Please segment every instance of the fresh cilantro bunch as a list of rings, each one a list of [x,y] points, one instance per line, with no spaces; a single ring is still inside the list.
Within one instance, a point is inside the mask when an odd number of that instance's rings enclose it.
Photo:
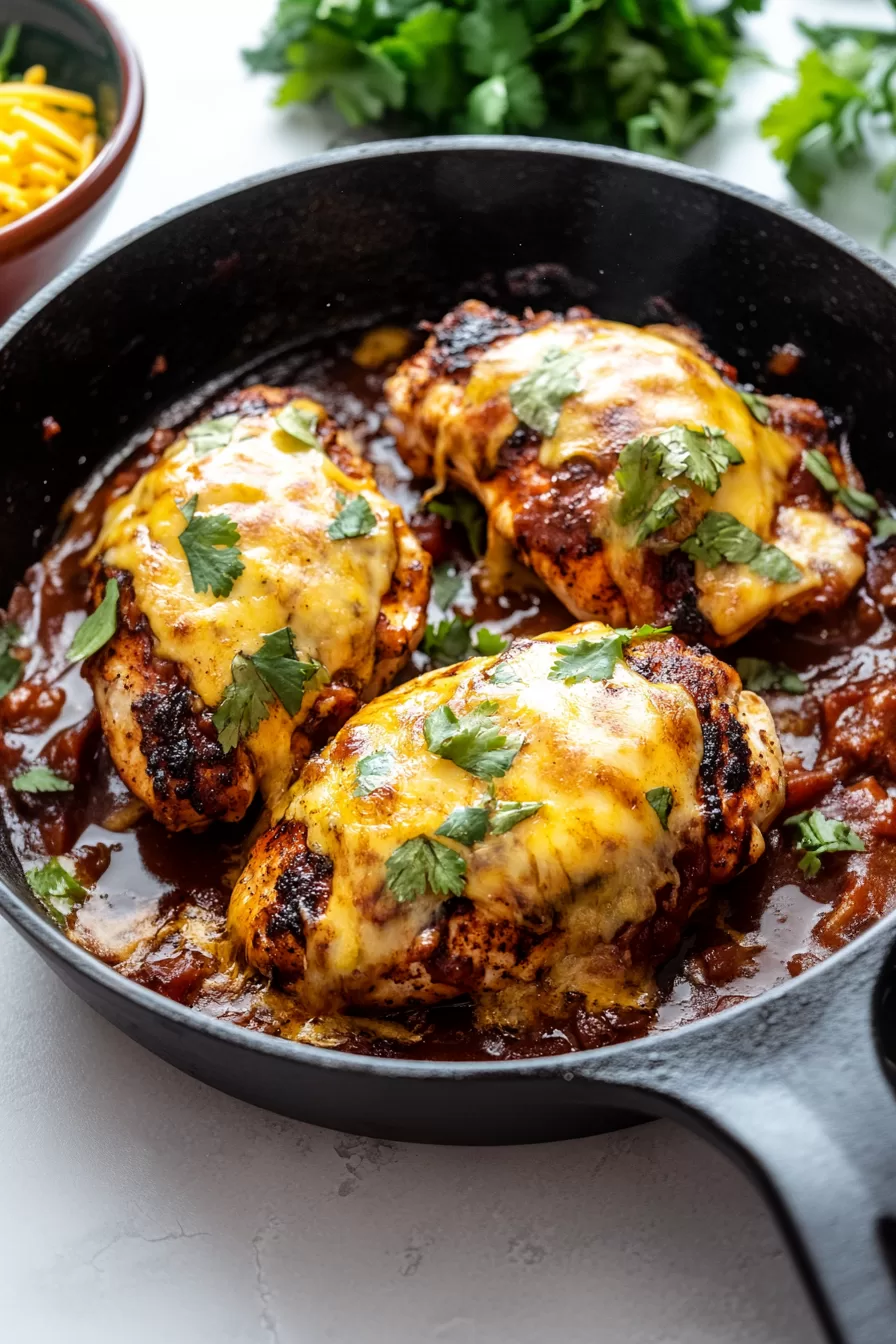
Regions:
[[[761,124],[762,135],[774,142],[774,156],[786,165],[788,180],[810,206],[819,206],[824,190],[839,170],[868,161],[871,138],[896,134],[896,23],[891,30],[831,25],[815,26],[802,22],[798,26],[811,44],[797,66],[795,91],[782,97],[769,110]],[[896,212],[896,156],[877,173],[877,185],[890,195]],[[896,230],[896,217],[888,233]]]
[[[402,0],[280,0],[262,46],[244,54],[252,70],[283,74],[278,103],[313,103],[328,97],[352,127],[390,119],[418,131],[493,132],[541,132],[616,144],[666,156],[678,156],[713,125],[737,45],[739,16],[760,10],[763,0],[731,0],[707,14],[687,0]]]

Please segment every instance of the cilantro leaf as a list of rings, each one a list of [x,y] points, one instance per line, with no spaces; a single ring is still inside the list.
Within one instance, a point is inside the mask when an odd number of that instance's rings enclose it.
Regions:
[[[819,483],[826,492],[835,495],[840,488],[838,480],[826,455],[819,450],[813,449],[805,452],[803,456],[803,464],[810,473]]]
[[[11,650],[19,643],[23,633],[18,624],[8,620],[0,629],[0,699],[6,695],[18,685],[24,673],[25,663],[14,656]]]
[[[485,701],[459,718],[447,704],[430,713],[424,723],[424,736],[429,750],[479,778],[494,779],[506,774],[524,742],[523,733],[505,734],[495,719],[498,708],[497,703]]]
[[[794,583],[800,579],[800,571],[787,554],[775,546],[763,542],[759,536],[740,522],[731,514],[723,512],[709,512],[704,516],[695,532],[681,544],[681,549],[693,559],[702,561],[711,569],[724,562],[747,564],[754,572],[777,583]]]
[[[447,563],[442,563],[435,567],[433,574],[432,593],[437,605],[444,611],[448,611],[459,593],[463,585],[463,579],[454,566]]]
[[[835,852],[864,852],[866,847],[860,836],[844,821],[827,817],[817,808],[800,813],[785,820],[784,825],[796,827],[795,847],[806,851],[798,866],[810,877],[817,875],[821,867],[820,855]]]
[[[428,891],[435,895],[463,895],[466,876],[466,861],[457,851],[439,841],[426,836],[419,836],[405,842],[396,848],[385,863],[387,884],[398,903],[410,902]]]
[[[896,535],[896,516],[881,514],[878,519],[875,530],[875,536],[874,538],[876,543],[883,543]]]
[[[295,653],[294,633],[290,627],[285,627],[263,637],[262,647],[248,658],[270,690],[277,696],[287,713],[292,717],[300,712],[307,687],[316,678],[320,681],[329,682],[329,675],[321,663],[313,659],[302,662]]]
[[[89,893],[55,856],[42,866],[25,870],[25,876],[32,891],[57,924],[64,926],[68,917],[76,907],[86,899]]]
[[[527,131],[542,129],[571,138],[603,141],[669,156],[681,153],[712,126],[725,99],[722,87],[738,49],[738,15],[758,8],[762,0],[732,0],[708,14],[692,0],[421,0],[278,0],[274,19],[257,50],[243,53],[251,68],[282,75],[278,104],[330,102],[350,125],[384,121],[416,131]]]
[[[12,786],[14,790],[27,793],[40,792],[69,792],[73,790],[73,784],[59,775],[51,769],[43,765],[35,765],[12,779]]]
[[[721,430],[709,427],[694,431],[682,425],[674,425],[665,430],[629,441],[620,454],[614,478],[622,493],[618,516],[621,523],[641,521],[634,541],[637,546],[647,537],[678,518],[677,503],[689,493],[682,486],[672,485],[653,500],[661,482],[685,479],[713,494],[719,489],[722,476],[729,466],[742,464],[742,455]]]
[[[319,418],[316,412],[290,403],[281,410],[275,418],[278,426],[299,448],[308,449],[320,448],[320,441],[316,432]]]
[[[0,81],[8,81],[10,67],[15,55],[21,33],[22,24],[18,23],[7,24],[0,47]]]
[[[353,792],[353,797],[367,797],[389,780],[394,773],[396,762],[392,752],[384,749],[361,758],[356,767],[356,780]]]
[[[746,689],[759,693],[770,690],[780,690],[793,694],[805,694],[808,688],[796,672],[783,663],[774,663],[761,658],[743,657],[737,660],[736,669]]]
[[[456,523],[464,529],[471,552],[475,558],[480,558],[483,550],[483,536],[485,528],[485,516],[483,508],[473,496],[464,491],[457,490],[446,493],[428,502],[426,506],[428,511],[446,519],[450,523]]]
[[[435,832],[436,835],[454,839],[467,846],[480,842],[487,834],[490,818],[488,809],[484,807],[470,806],[456,808]]]
[[[470,656],[472,647],[469,633],[474,620],[456,616],[441,620],[437,625],[427,624],[421,646],[422,650],[431,660],[435,667],[445,667],[461,661]]]
[[[188,524],[178,538],[187,560],[195,592],[200,593],[210,589],[215,597],[222,598],[229,596],[235,582],[245,569],[237,544],[240,538],[239,529],[225,513],[197,515],[198,495],[193,495],[179,510]]]
[[[876,516],[880,511],[877,502],[873,496],[852,486],[841,486],[829,460],[824,453],[817,449],[811,449],[804,453],[803,464],[825,491],[857,517],[866,521]]]
[[[119,595],[119,586],[116,578],[110,578],[107,582],[102,601],[77,630],[67,653],[68,660],[72,662],[79,661],[95,653],[111,639],[117,627],[117,615]]]
[[[562,408],[568,398],[583,389],[578,370],[582,357],[580,351],[564,349],[558,346],[550,346],[537,367],[511,384],[508,391],[511,408],[521,423],[536,431],[544,438],[551,438],[556,431]]]
[[[509,646],[510,640],[485,627],[481,627],[476,633],[474,642],[477,653],[483,656],[492,656],[500,654]]]
[[[353,496],[351,500],[343,506],[335,519],[327,529],[328,536],[333,540],[350,539],[368,535],[376,528],[377,519],[366,498],[360,493]]]
[[[876,499],[868,493],[852,486],[843,486],[838,492],[837,498],[854,516],[864,521],[869,521],[876,517],[880,510]]]
[[[870,69],[872,55],[853,44],[851,50],[843,48],[826,53],[814,48],[806,52],[797,66],[798,85],[794,92],[779,99],[769,110],[760,125],[760,134],[774,142],[773,155],[786,166],[788,180],[812,206],[820,204],[823,189],[837,168],[853,160],[860,143],[858,113],[869,104],[869,95],[861,82]]]
[[[664,831],[668,831],[668,819],[674,803],[674,796],[672,790],[665,785],[648,790],[645,794],[645,799],[656,814],[661,826]]]
[[[548,675],[550,680],[562,681],[571,686],[585,680],[601,681],[610,679],[623,654],[623,649],[636,639],[660,637],[671,633],[671,626],[659,627],[643,625],[632,629],[620,629],[597,640],[580,639],[574,642],[557,645],[557,652],[560,656],[556,659]]]
[[[232,682],[227,688],[221,703],[213,717],[213,723],[217,731],[218,740],[224,752],[228,753],[236,747],[240,740],[254,733],[261,722],[269,716],[269,707],[274,695],[250,659],[238,653],[234,658],[231,665]]]
[[[225,416],[208,419],[191,426],[186,431],[186,437],[191,443],[197,457],[217,449],[225,447],[230,443],[234,430],[240,419],[239,414],[230,414]]]
[[[741,398],[755,419],[762,425],[769,425],[771,414],[767,399],[761,394],[738,387],[737,390]]]
[[[535,802],[523,803],[506,801],[495,802],[490,821],[490,831],[496,835],[503,835],[512,829],[521,822],[536,813],[545,805],[541,802]]]
[[[492,667],[486,675],[491,682],[497,685],[503,685],[519,683],[522,679],[512,664],[504,662]]]

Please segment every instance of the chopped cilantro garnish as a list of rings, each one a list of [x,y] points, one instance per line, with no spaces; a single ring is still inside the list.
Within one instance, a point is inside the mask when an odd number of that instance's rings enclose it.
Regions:
[[[801,578],[800,571],[787,554],[775,546],[765,543],[757,534],[737,520],[733,515],[723,512],[709,512],[702,519],[695,532],[682,543],[681,549],[693,559],[702,561],[711,569],[724,562],[747,564],[754,572],[776,583],[795,583]]]
[[[240,740],[254,733],[260,724],[270,713],[269,707],[274,694],[249,658],[239,654],[234,657],[231,666],[232,683],[227,687],[221,703],[213,717],[213,722],[218,734],[218,741],[226,754],[234,749]]]
[[[249,659],[267,685],[274,693],[290,716],[295,716],[301,708],[306,689],[313,680],[328,682],[329,676],[322,664],[315,659],[301,660],[296,654],[293,630],[289,627],[285,627],[275,632],[264,636],[261,648]]]
[[[196,456],[201,456],[209,452],[225,447],[230,443],[234,430],[240,419],[239,414],[231,414],[220,417],[207,419],[189,427],[186,431],[186,436],[192,445]]]
[[[343,506],[327,530],[328,535],[332,540],[352,539],[368,535],[375,529],[377,522],[376,516],[363,494],[357,494]]]
[[[117,614],[119,595],[119,586],[116,578],[110,578],[107,582],[102,601],[77,630],[67,653],[68,660],[72,662],[79,661],[95,653],[111,639],[117,627]]]
[[[428,891],[435,895],[461,895],[464,889],[466,874],[466,861],[455,849],[427,836],[419,836],[402,843],[390,856],[385,863],[387,884],[398,903],[410,902]]]
[[[794,694],[804,694],[807,690],[807,686],[796,672],[783,663],[776,663],[760,658],[742,657],[737,660],[736,665],[737,671],[746,689],[756,692],[779,690]]]
[[[826,455],[816,448],[804,452],[803,462],[806,468],[822,487],[855,516],[866,521],[876,516],[879,512],[879,506],[873,496],[852,486],[841,486]]]
[[[501,662],[485,674],[491,682],[496,685],[505,685],[519,683],[522,679],[518,672],[511,663]]]
[[[34,867],[26,870],[25,876],[32,891],[57,924],[64,926],[68,917],[76,907],[86,899],[89,893],[63,865],[58,858],[54,857],[40,867]]]
[[[428,502],[427,510],[464,529],[471,552],[476,559],[482,555],[485,526],[485,516],[483,508],[473,496],[463,490],[454,490],[441,495]]]
[[[463,579],[454,566],[447,563],[442,563],[435,567],[433,573],[432,592],[434,600],[443,611],[448,611],[452,605],[463,585]]]
[[[238,547],[240,536],[238,528],[225,513],[197,515],[198,495],[193,495],[179,510],[188,524],[178,538],[187,559],[195,593],[210,590],[216,598],[228,597],[234,584],[245,569]]]
[[[770,420],[770,410],[766,398],[761,394],[738,387],[737,390],[741,398],[753,416],[760,424],[767,425]]]
[[[367,797],[389,780],[394,771],[396,762],[392,753],[386,749],[362,757],[356,765],[356,781],[352,796],[359,797]]]
[[[275,418],[279,428],[295,441],[295,446],[304,449],[320,448],[320,441],[316,432],[319,418],[316,412],[302,408],[290,403],[279,412]]]
[[[463,769],[480,778],[491,779],[504,776],[524,743],[523,734],[505,734],[496,719],[498,704],[486,700],[459,718],[447,704],[429,714],[424,724],[424,735],[428,747],[434,754],[452,761]]]
[[[540,802],[533,802],[525,803],[506,801],[497,801],[494,806],[490,821],[490,829],[493,834],[502,835],[508,832],[521,822],[539,811],[544,804]]]
[[[476,633],[474,642],[476,650],[481,656],[494,656],[500,654],[509,646],[510,640],[485,627],[481,627]]]
[[[49,768],[43,765],[35,765],[12,779],[12,788],[19,792],[71,792],[74,786],[68,781]]]
[[[634,640],[664,636],[671,633],[671,626],[655,627],[648,624],[637,628],[617,630],[597,640],[582,639],[574,642],[557,645],[558,656],[549,673],[549,679],[564,682],[569,685],[586,680],[601,681],[610,679],[626,647]]]
[[[675,425],[665,430],[631,440],[620,453],[615,479],[622,493],[618,516],[621,523],[639,522],[634,544],[640,545],[647,537],[676,520],[678,516],[677,503],[689,493],[683,486],[672,484],[657,495],[662,483],[685,479],[711,493],[718,491],[722,476],[729,467],[743,462],[742,455],[720,430],[713,428],[694,430],[681,425]]]
[[[436,831],[436,835],[454,839],[467,846],[480,842],[488,832],[490,816],[487,807],[468,806],[455,809]]]
[[[553,346],[546,350],[538,366],[512,384],[508,390],[512,411],[522,423],[537,432],[544,438],[550,438],[556,431],[563,405],[568,398],[583,389],[578,370],[582,357],[580,352]]]
[[[421,646],[422,650],[431,660],[435,667],[445,667],[461,661],[470,656],[471,646],[470,630],[474,621],[458,616],[451,618],[445,618],[436,625],[427,624]]]
[[[821,867],[820,855],[835,852],[864,852],[866,847],[860,836],[844,821],[827,817],[817,808],[800,813],[787,819],[783,825],[796,827],[795,847],[806,852],[798,865],[810,877],[816,876]]]
[[[0,629],[0,699],[17,686],[22,677],[25,665],[23,661],[15,657],[11,650],[19,643],[23,633],[18,624],[8,620]]]
[[[655,813],[663,830],[668,831],[668,819],[674,803],[674,796],[672,790],[665,785],[648,790],[645,794],[646,800]]]

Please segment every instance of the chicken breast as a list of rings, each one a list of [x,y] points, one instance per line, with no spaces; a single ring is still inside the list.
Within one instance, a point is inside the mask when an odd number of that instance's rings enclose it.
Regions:
[[[293,989],[310,1012],[326,1013],[357,1004],[381,1008],[430,1003],[468,993],[515,1022],[536,1006],[581,995],[591,1009],[651,1002],[654,969],[675,951],[683,925],[714,884],[725,881],[763,854],[763,833],[784,803],[782,756],[769,711],[757,696],[743,690],[737,674],[705,649],[691,649],[675,636],[647,639],[591,623],[531,640],[517,640],[499,658],[478,658],[405,684],[363,708],[304,769],[274,826],[258,841],[232,895],[230,931],[252,965]]]
[[[387,688],[422,636],[429,591],[429,560],[395,506],[384,498],[346,435],[315,402],[287,390],[258,386],[218,406],[212,420],[157,440],[157,460],[109,505],[91,558],[93,602],[98,605],[114,577],[120,591],[115,634],[86,664],[111,756],[125,783],[167,828],[200,830],[215,820],[235,821],[242,817],[259,786],[270,804],[287,788],[297,766],[363,702]]]
[[[578,619],[596,617],[617,624],[670,620],[678,630],[719,646],[733,642],[770,615],[789,620],[842,603],[863,574],[868,530],[841,501],[862,514],[860,481],[829,443],[825,420],[815,403],[792,398],[744,396],[734,385],[735,371],[705,350],[692,332],[670,327],[639,328],[593,318],[585,309],[573,310],[564,318],[546,312],[519,320],[476,300],[462,304],[434,327],[422,350],[402,364],[385,386],[400,451],[416,474],[456,482],[478,497],[488,513],[492,585],[507,568],[506,550],[526,562]],[[826,469],[834,487],[852,485],[852,492],[823,489],[816,477]],[[822,460],[815,474],[805,468],[806,449]]]

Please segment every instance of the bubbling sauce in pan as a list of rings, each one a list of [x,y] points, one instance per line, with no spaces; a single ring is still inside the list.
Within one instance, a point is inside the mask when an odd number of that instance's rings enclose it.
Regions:
[[[848,822],[865,842],[865,852],[828,854],[811,883],[800,870],[791,829],[772,828],[763,860],[706,902],[676,958],[661,971],[659,1007],[590,1014],[579,1008],[524,1033],[478,1028],[468,1001],[376,1019],[347,1016],[309,1023],[291,998],[238,963],[226,934],[226,904],[259,814],[255,811],[238,827],[219,826],[199,836],[168,833],[130,796],[112,766],[80,665],[68,665],[65,655],[86,603],[86,573],[82,566],[109,498],[128,489],[153,458],[145,446],[94,490],[72,500],[61,539],[12,594],[7,616],[21,625],[31,657],[23,681],[0,702],[0,802],[18,854],[26,868],[68,853],[89,896],[68,920],[68,935],[121,974],[197,1010],[253,1029],[354,1052],[428,1059],[509,1059],[579,1050],[672,1028],[761,993],[831,954],[896,905],[896,543],[870,548],[867,577],[846,606],[830,616],[764,627],[719,655],[731,661],[746,654],[788,664],[808,685],[807,694],[767,693],[786,755],[789,814],[814,806]],[[255,371],[247,380],[300,386],[353,432],[374,467],[381,490],[400,504],[435,563],[450,561],[464,580],[456,611],[508,636],[564,629],[573,619],[552,596],[525,588],[495,599],[482,593],[463,529],[419,508],[424,482],[413,481],[383,426],[382,382],[395,363],[371,371],[356,366],[347,343],[311,363]],[[73,792],[27,794],[11,790],[11,777],[37,760],[76,781]],[[426,670],[430,660],[418,651],[406,676]],[[444,615],[433,603],[430,620]]]

